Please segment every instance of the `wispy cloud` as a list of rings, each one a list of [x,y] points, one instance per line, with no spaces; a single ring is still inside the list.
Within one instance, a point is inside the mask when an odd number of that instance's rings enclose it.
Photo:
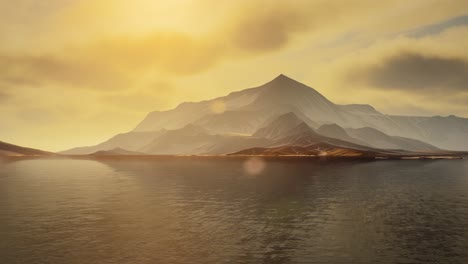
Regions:
[[[440,34],[442,32],[447,29],[454,27],[464,26],[468,26],[468,14],[466,15],[459,16],[452,18],[436,23],[428,25],[423,26],[418,28],[403,32],[402,34],[411,37],[419,38],[427,36]]]

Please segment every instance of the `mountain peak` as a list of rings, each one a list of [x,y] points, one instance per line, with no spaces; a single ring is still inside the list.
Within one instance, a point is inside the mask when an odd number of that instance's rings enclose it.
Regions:
[[[269,82],[269,83],[285,85],[288,84],[300,84],[299,82],[283,74],[281,74],[279,75]]]
[[[282,74],[280,74],[274,79],[278,79],[282,78],[285,79],[283,78],[292,79],[287,76],[281,73]]]
[[[308,86],[287,76],[281,74],[277,76],[277,77],[261,86],[263,89],[263,93],[259,99],[264,101],[268,101],[271,103],[276,103],[280,102],[283,103],[287,102],[293,105],[304,103],[308,105],[313,101],[314,103],[330,105],[332,103],[317,91],[311,87]]]

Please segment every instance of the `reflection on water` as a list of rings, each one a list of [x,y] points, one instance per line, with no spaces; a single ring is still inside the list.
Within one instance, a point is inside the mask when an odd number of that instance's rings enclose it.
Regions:
[[[140,161],[134,160],[23,160],[0,164],[0,260],[4,263],[328,263],[468,263],[468,161],[393,161],[371,162],[323,162],[275,160],[264,161],[264,169],[257,174],[246,173],[244,161],[239,159],[198,159],[176,158]]]

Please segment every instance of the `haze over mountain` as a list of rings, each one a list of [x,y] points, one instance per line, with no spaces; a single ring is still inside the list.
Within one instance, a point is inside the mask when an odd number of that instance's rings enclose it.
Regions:
[[[416,151],[436,151],[441,150],[431,145],[421,141],[414,139],[402,137],[394,136],[390,136],[373,128],[367,127],[355,129],[349,127],[346,131],[351,137],[359,140],[359,142],[366,142],[363,144],[374,146],[378,148],[387,149],[402,149]]]
[[[327,135],[328,137],[335,138],[354,143],[359,145],[363,145],[367,146],[368,144],[363,139],[362,141],[356,138],[351,137],[344,129],[336,124],[327,124],[320,126],[317,130],[317,132],[323,135]]]
[[[226,96],[199,102],[182,103],[173,110],[152,112],[132,131],[118,135],[101,144],[92,147],[76,148],[62,153],[69,154],[89,154],[97,151],[118,148],[152,154],[175,154],[179,155],[198,154],[227,154],[247,148],[286,145],[306,145],[324,143],[369,151],[375,149],[395,149],[415,151],[462,150],[468,150],[468,119],[453,116],[443,117],[438,116],[432,117],[396,116],[381,113],[369,105],[356,104],[348,105],[336,105],[313,89],[284,75],[280,75],[266,84],[232,93]]]
[[[370,146],[382,149],[398,149],[416,151],[439,151],[440,149],[424,142],[414,139],[395,136],[390,136],[373,128],[367,127],[355,129],[352,128],[344,129],[336,124],[322,125],[317,131],[319,133],[323,135],[327,135],[328,137],[335,138],[354,143],[359,145]]]
[[[271,139],[278,139],[285,136],[291,129],[299,125],[304,122],[297,117],[294,113],[290,112],[279,116],[273,120],[264,127],[261,128],[252,135],[256,137],[261,137]]]
[[[93,153],[89,155],[96,156],[120,156],[139,155],[146,155],[143,153],[138,152],[130,151],[120,148],[115,148],[111,150],[103,150]]]
[[[95,146],[83,147],[79,147],[64,151],[60,153],[72,155],[77,154],[89,154],[100,151],[105,151],[114,149],[118,148],[135,151],[143,147],[148,144],[158,136],[164,133],[164,129],[159,131],[139,132],[134,132],[122,133],[117,135],[102,143]]]

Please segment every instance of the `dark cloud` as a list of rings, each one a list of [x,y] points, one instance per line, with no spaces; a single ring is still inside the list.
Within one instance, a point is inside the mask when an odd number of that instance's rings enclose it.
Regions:
[[[468,60],[460,58],[453,58],[419,54],[414,52],[406,52],[399,55],[385,58],[380,64],[353,71],[350,76],[353,80],[362,81],[376,88],[380,88],[400,90],[427,91],[443,91],[447,90],[456,91],[464,91],[468,90]]]
[[[299,8],[293,8],[290,6],[278,5],[266,6],[248,8],[237,20],[230,36],[234,44],[241,50],[254,51],[265,51],[279,49],[286,45],[290,41],[292,34],[307,30],[309,28],[311,20],[311,14],[307,14]]]

